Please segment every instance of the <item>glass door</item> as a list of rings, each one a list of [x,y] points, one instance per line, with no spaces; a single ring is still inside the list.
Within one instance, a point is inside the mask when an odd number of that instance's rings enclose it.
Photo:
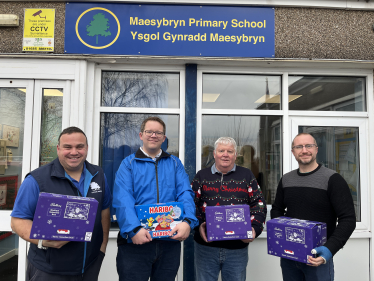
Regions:
[[[69,115],[63,109],[63,103],[68,109],[65,92],[70,92],[70,81],[16,80],[10,80],[0,79],[0,276],[5,277],[9,280],[25,280],[28,243],[13,233],[10,226],[11,214],[17,193],[26,174],[32,170],[53,160],[56,156],[57,139],[63,126],[69,121],[62,118]]]
[[[20,272],[25,272],[26,258],[26,242],[13,233],[10,226],[10,216],[18,190],[24,177],[30,169],[30,159],[32,127],[33,97],[34,81],[30,80],[0,80],[0,185],[0,275],[9,278],[8,280],[17,280],[17,265],[20,264],[19,268]]]
[[[368,192],[367,188],[368,184],[367,180],[368,172],[366,167],[368,166],[367,151],[367,120],[356,118],[344,119],[344,124],[337,118],[308,118],[297,118],[293,117],[291,120],[291,127],[292,139],[299,133],[310,133],[316,139],[318,147],[317,162],[331,169],[337,171],[346,181],[351,191],[355,207],[357,224],[356,229],[364,230],[368,230],[368,205],[367,200],[368,196]],[[293,157],[292,162],[292,170],[298,168],[298,162]]]

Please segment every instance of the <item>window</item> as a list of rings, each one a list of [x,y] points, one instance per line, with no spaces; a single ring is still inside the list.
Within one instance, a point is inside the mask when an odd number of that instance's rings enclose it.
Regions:
[[[113,187],[116,173],[123,159],[138,150],[142,143],[139,137],[140,127],[143,120],[150,116],[157,116],[165,122],[166,126],[166,139],[161,148],[170,153],[179,157],[183,161],[184,147],[182,144],[184,139],[181,136],[180,128],[184,121],[184,108],[180,109],[182,102],[184,107],[184,93],[181,89],[181,84],[184,85],[180,69],[172,71],[156,72],[149,72],[149,66],[147,72],[141,71],[130,71],[124,70],[108,71],[104,66],[101,72],[100,113],[100,141],[99,162],[103,168],[107,178],[111,190]],[[111,215],[116,214],[112,208]],[[115,216],[111,217],[115,222]]]
[[[328,111],[366,111],[365,92],[365,78],[359,77],[344,77],[322,76],[289,76],[289,109],[292,110]]]
[[[203,81],[203,103],[202,107],[205,109],[247,109],[270,110],[279,110],[281,107],[281,80],[280,76],[241,75],[239,74],[234,75],[220,74],[204,74]]]
[[[0,88],[0,172],[0,210],[12,210],[18,189],[22,181],[23,145],[24,136],[25,114],[26,88]]]
[[[41,166],[46,164],[57,158],[57,152],[56,147],[58,143],[58,138],[62,130],[62,123],[63,101],[63,89],[54,89],[42,88],[42,115],[41,119],[40,152],[40,161],[39,165]]]
[[[283,174],[297,168],[297,163],[291,154],[291,141],[300,132],[310,132],[317,140],[319,150],[317,162],[341,174],[350,188],[356,211],[357,229],[368,229],[368,211],[367,200],[362,200],[367,194],[367,150],[368,144],[365,137],[368,119],[366,93],[372,89],[372,73],[359,77],[344,71],[344,75],[322,75],[316,71],[305,69],[298,69],[298,74],[292,74],[292,70],[284,69],[284,73],[278,74],[268,69],[229,69],[224,73],[216,73],[214,67],[201,67],[198,72],[200,79],[197,110],[200,119],[197,123],[198,142],[197,153],[197,170],[209,167],[214,164],[213,151],[214,142],[221,136],[230,136],[236,140],[238,147],[236,164],[251,169],[260,185],[269,208],[274,201],[278,183]],[[312,74],[303,75],[303,71]]]
[[[360,194],[360,166],[359,143],[359,129],[356,127],[335,127],[299,126],[299,133],[310,133],[316,139],[318,146],[317,162],[328,168],[337,171],[346,181],[350,189],[353,199],[355,207],[357,221],[361,221]]]
[[[202,85],[200,106],[197,111],[201,113],[201,146],[197,151],[202,153],[198,162],[197,170],[209,167],[214,164],[213,150],[215,141],[220,137],[226,136],[234,138],[238,146],[236,164],[250,169],[255,176],[262,190],[267,203],[271,204],[274,200],[278,183],[282,174],[282,137],[281,96],[281,84],[282,77],[278,75],[232,74],[215,74],[201,71]]]
[[[282,168],[280,142],[281,134],[280,136],[281,117],[277,116],[240,116],[218,115],[203,115],[202,120],[202,144],[201,169],[212,166],[214,163],[213,153],[215,141],[220,137],[227,136],[234,138],[237,144],[237,153],[236,164],[250,169],[256,178],[261,188],[266,201],[270,205],[274,200],[277,186],[281,176]]]

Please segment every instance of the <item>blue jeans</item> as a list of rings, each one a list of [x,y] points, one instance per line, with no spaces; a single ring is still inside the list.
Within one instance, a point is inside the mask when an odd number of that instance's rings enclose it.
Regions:
[[[117,270],[120,281],[146,281],[150,278],[151,281],[174,281],[178,271],[180,263],[181,243],[172,241],[166,241],[155,239],[153,241],[140,245],[136,245],[132,243],[123,244],[118,247],[117,260]]]
[[[232,249],[218,248],[206,246],[194,242],[195,268],[195,281],[217,281],[221,270],[221,275],[222,281],[246,281],[246,268],[248,261],[248,247],[241,249]]]
[[[334,268],[333,259],[329,260],[326,264],[323,264],[317,267],[312,266],[299,262],[287,259],[281,258],[281,265],[283,277],[284,281],[334,281]]]

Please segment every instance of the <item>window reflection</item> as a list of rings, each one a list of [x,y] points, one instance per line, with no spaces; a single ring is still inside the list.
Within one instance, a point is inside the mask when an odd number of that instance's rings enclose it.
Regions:
[[[12,210],[18,189],[22,180],[21,176],[22,172],[23,144],[24,134],[25,105],[26,93],[26,88],[0,88],[0,210]]]
[[[41,166],[46,164],[57,158],[57,152],[56,147],[58,143],[58,137],[62,130],[62,123],[63,101],[63,89],[43,89],[42,106],[41,130],[40,149],[40,161],[39,165]]]
[[[289,76],[289,110],[303,110],[326,111],[366,111],[365,94],[365,78],[355,77],[333,77],[311,76]]]
[[[179,74],[167,73],[148,73],[126,72],[116,72],[102,71],[102,91],[101,106],[116,107],[170,108],[179,108]]]
[[[305,132],[306,133],[310,133],[316,139],[318,146],[317,162],[322,164],[326,167],[336,171],[346,180],[351,191],[356,211],[356,220],[361,222],[360,193],[360,182],[359,147],[359,129],[354,127],[325,127],[299,126],[299,133]]]
[[[281,102],[281,76],[240,75],[213,74],[203,74],[203,108],[210,109],[250,109],[279,110]]]
[[[282,173],[281,158],[281,117],[275,116],[247,116],[203,115],[202,122],[202,156],[201,169],[212,166],[214,163],[213,151],[214,143],[219,137],[226,136],[234,138],[238,146],[236,164],[250,169],[255,176],[262,190],[268,204],[272,203],[275,197],[276,189]]]

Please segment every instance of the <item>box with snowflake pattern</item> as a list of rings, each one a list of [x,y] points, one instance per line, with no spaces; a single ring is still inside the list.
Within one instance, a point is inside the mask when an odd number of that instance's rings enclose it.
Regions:
[[[308,263],[308,257],[312,255],[311,250],[316,247],[324,245],[326,241],[327,228],[325,223],[312,221],[302,220],[286,217],[280,217],[267,221],[267,236],[268,254],[273,255],[292,260],[298,261],[304,263]]]
[[[95,221],[98,205],[98,201],[93,198],[72,196],[48,193],[40,193],[29,238],[33,239],[54,240],[69,241],[90,242],[92,237],[92,233]]]
[[[209,241],[234,240],[247,239],[252,238],[252,232],[250,210],[248,205],[224,205],[220,206],[207,206],[205,211],[206,217],[207,239]]]
[[[179,202],[170,202],[168,203],[160,203],[152,204],[136,205],[135,207],[137,215],[142,227],[146,229],[150,234],[152,238],[165,238],[170,237],[171,230],[178,224],[181,223],[184,217],[184,208],[183,203]]]

